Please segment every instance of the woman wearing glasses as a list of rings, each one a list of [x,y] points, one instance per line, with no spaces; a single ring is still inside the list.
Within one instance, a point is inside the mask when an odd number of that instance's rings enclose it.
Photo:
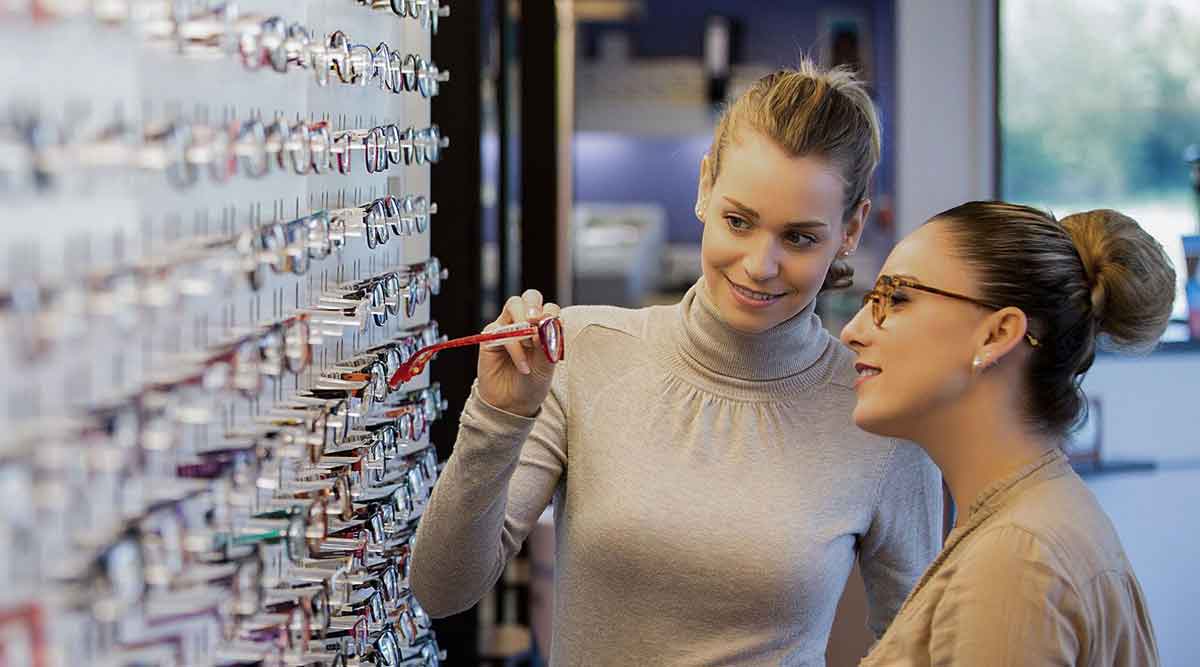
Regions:
[[[1060,222],[1039,210],[997,202],[971,202],[938,215],[895,247],[863,309],[844,329],[841,339],[859,355],[855,423],[874,434],[917,441],[939,466],[960,512],[943,549],[863,665],[975,665],[979,666],[1070,665],[1141,666],[1158,664],[1156,645],[1141,589],[1110,521],[1059,448],[1086,408],[1079,382],[1093,361],[1099,338],[1126,350],[1152,347],[1167,325],[1175,289],[1174,271],[1161,246],[1134,221],[1114,211],[1100,210],[1068,216]]]
[[[856,557],[865,576],[871,629],[879,636],[940,544],[941,490],[935,467],[915,445],[867,434],[852,425],[854,355],[823,329],[813,307],[818,291],[848,285],[851,272],[841,259],[854,251],[870,208],[867,189],[881,150],[876,112],[863,86],[845,71],[823,72],[808,64],[765,77],[734,103],[721,120],[703,164],[695,213],[703,225],[702,276],[678,305],[631,310],[581,306],[563,311],[565,362],[555,364],[533,344],[480,351],[478,382],[465,408],[455,448],[419,527],[411,574],[412,589],[432,615],[445,615],[469,608],[491,587],[550,501],[554,501],[557,543],[553,665],[822,665],[835,609]],[[509,300],[490,330],[559,313],[534,290]]]

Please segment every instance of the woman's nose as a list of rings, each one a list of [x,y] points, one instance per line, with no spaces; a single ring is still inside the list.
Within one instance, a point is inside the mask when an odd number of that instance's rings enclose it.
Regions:
[[[870,319],[870,304],[865,304],[843,328],[839,337],[842,343],[855,350],[866,346],[870,330],[868,326]]]
[[[743,259],[743,267],[748,277],[753,281],[764,282],[778,276],[780,269],[780,263],[777,255],[778,245],[772,238],[763,240],[756,240],[752,248],[748,250]]]

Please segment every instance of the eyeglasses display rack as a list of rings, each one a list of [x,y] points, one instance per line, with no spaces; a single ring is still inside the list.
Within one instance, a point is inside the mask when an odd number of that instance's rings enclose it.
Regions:
[[[0,31],[10,54],[0,61],[0,351],[6,371],[0,385],[0,568],[0,663],[40,667],[166,665],[425,666],[444,660],[429,619],[407,586],[407,566],[415,530],[440,469],[427,432],[446,408],[428,369],[397,387],[390,379],[417,350],[444,341],[428,307],[451,272],[429,250],[439,216],[430,195],[430,168],[451,148],[430,113],[430,101],[451,78],[430,59],[431,40],[452,24],[439,0],[0,0]]]

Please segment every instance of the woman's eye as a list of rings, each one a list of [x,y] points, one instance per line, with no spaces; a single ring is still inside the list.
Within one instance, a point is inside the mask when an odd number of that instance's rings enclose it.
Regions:
[[[814,244],[819,241],[816,237],[798,232],[789,232],[784,235],[785,242],[792,246],[801,247],[806,247]]]
[[[740,218],[733,216],[726,216],[725,219],[730,228],[741,231],[747,230],[751,228],[750,223]]]

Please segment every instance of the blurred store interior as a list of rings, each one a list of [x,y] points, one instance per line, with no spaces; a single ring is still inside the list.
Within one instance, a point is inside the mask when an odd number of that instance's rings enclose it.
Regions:
[[[701,227],[693,214],[700,160],[708,148],[718,109],[758,76],[806,57],[855,68],[868,82],[883,119],[884,151],[873,187],[871,218],[855,263],[855,287],[820,298],[819,313],[835,334],[853,313],[893,244],[935,213],[967,200],[1000,198],[1049,208],[1058,214],[1106,206],[1126,211],[1153,232],[1176,261],[1179,284],[1174,318],[1159,348],[1141,359],[1102,355],[1085,381],[1092,415],[1071,446],[1076,465],[1112,517],[1148,596],[1164,665],[1199,664],[1189,607],[1200,589],[1188,566],[1200,560],[1200,533],[1189,529],[1188,508],[1200,505],[1200,435],[1195,422],[1200,386],[1200,36],[1200,6],[1185,0],[1066,0],[1049,4],[1032,0],[810,0],[784,3],[767,0],[562,0],[555,2],[480,3],[480,147],[483,298],[477,302],[480,323],[492,320],[503,298],[532,287],[563,304],[643,305],[675,302],[698,276]],[[533,642],[547,643],[554,538],[547,519],[491,597],[473,612],[482,620],[481,651],[492,664],[520,664]],[[829,665],[856,665],[868,641],[859,621],[862,602],[852,576],[829,650]]]
[[[827,476],[808,447],[742,448],[791,456],[795,466],[757,459],[751,473],[646,463],[644,442],[678,444],[677,431],[638,440],[629,413],[659,426],[658,408],[684,408],[681,423],[720,445],[762,444],[731,418],[696,419],[715,399],[660,399],[659,387],[700,385],[622,347],[588,370],[646,371],[643,395],[625,391],[630,374],[574,381],[591,391],[588,410],[612,396],[619,420],[578,420],[562,407],[561,441],[523,449],[557,459],[517,466],[517,438],[488,464],[542,476],[501,502],[511,478],[458,456],[445,474],[478,369],[477,344],[562,333],[550,323],[478,338],[509,297],[537,288],[549,303],[633,308],[677,303],[700,276],[703,226],[694,213],[701,166],[722,109],[763,75],[807,60],[856,71],[880,112],[883,148],[851,288],[821,293],[815,311],[834,336],[857,311],[894,245],[937,213],[971,200],[1003,199],[1065,214],[1110,207],[1134,217],[1169,253],[1177,273],[1171,321],[1155,348],[1138,357],[1101,350],[1082,384],[1091,407],[1063,449],[1113,523],[1143,589],[1164,666],[1200,666],[1197,626],[1200,478],[1200,1],[1181,0],[0,0],[0,161],[0,353],[7,355],[0,401],[0,665],[429,665],[546,665],[553,626],[556,546],[581,544],[556,533],[552,503],[487,596],[464,612],[434,620],[429,615],[462,609],[502,566],[490,549],[463,547],[458,538],[497,540],[502,509],[566,498],[567,478],[622,482],[618,491],[574,504],[658,539],[690,509],[700,528],[677,529],[745,578],[664,578],[661,568],[702,561],[666,538],[644,554],[653,583],[774,581],[741,555],[747,543],[771,553],[786,576],[822,558],[784,555],[747,536],[753,526],[774,537],[778,515],[815,525],[790,497],[771,514],[746,491],[766,472],[790,475],[772,490],[819,495],[792,474],[833,481],[864,527],[801,543],[871,554],[870,541],[937,544],[936,528],[877,530],[866,509],[896,509],[879,490],[936,501],[936,482],[882,484],[861,504],[864,458],[843,456],[848,440],[828,437],[835,464],[863,464],[848,475]],[[825,654],[830,667],[856,666],[870,646],[863,579],[855,569],[847,579]],[[770,396],[725,402],[738,410],[767,405],[790,419],[819,401],[774,389],[781,345],[771,345],[763,374],[724,373],[694,356],[671,359]],[[834,597],[842,582],[822,575],[759,588],[801,604],[735,599],[724,620],[766,609],[792,620],[817,581]],[[441,575],[425,581],[460,597],[434,604],[418,600],[412,570],[418,527]],[[627,466],[611,476],[567,467],[567,440]],[[599,531],[608,570],[625,587],[635,550]],[[577,444],[584,426],[604,426],[603,443],[637,444],[639,459]],[[760,355],[764,336],[744,345],[715,342],[708,360]],[[798,304],[730,286],[739,308]],[[630,488],[649,492],[629,521],[609,512]],[[829,434],[798,417],[781,443]],[[508,383],[509,397],[549,386],[545,373]],[[863,435],[837,411],[809,411],[855,438]],[[555,403],[528,392],[513,411],[529,415]],[[696,493],[666,493],[665,470],[696,484]],[[788,392],[826,368],[813,363],[785,378]],[[475,506],[436,501],[435,488],[474,495]],[[739,501],[749,510],[717,525],[710,512]],[[919,472],[919,465],[875,466],[881,480]],[[819,655],[822,641],[793,632],[806,657]],[[714,524],[727,530],[730,552],[710,548]],[[832,370],[818,385],[848,406]],[[619,607],[591,646],[610,646]],[[685,626],[698,617],[690,601],[673,604]],[[712,321],[687,341],[730,333]],[[627,484],[630,470],[654,475],[652,483]],[[863,559],[897,575],[895,558]],[[633,625],[669,613],[621,615]],[[673,605],[644,596],[638,611]],[[488,412],[482,422],[530,423]],[[463,521],[437,534],[438,515]],[[519,377],[507,363],[491,379]],[[711,479],[740,485],[716,494]]]

